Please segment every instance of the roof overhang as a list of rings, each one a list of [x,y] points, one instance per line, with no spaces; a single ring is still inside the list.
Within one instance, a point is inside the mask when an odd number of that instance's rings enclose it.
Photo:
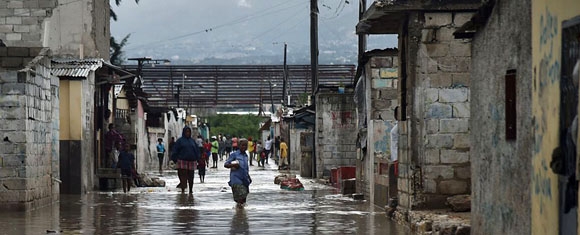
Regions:
[[[470,21],[467,22],[454,32],[453,34],[456,39],[468,39],[473,38],[479,29],[485,25],[493,10],[495,4],[495,0],[488,0],[480,6],[476,14],[472,17]]]
[[[405,0],[376,0],[371,5],[364,13],[356,27],[356,34],[398,34],[400,30],[399,30],[408,13],[413,11],[428,12],[443,12],[466,11],[472,11],[477,9],[481,4],[482,0],[448,0],[444,1],[440,0],[427,0],[423,1]]]
[[[386,5],[380,3],[375,1],[364,13],[361,19],[356,26],[356,34],[397,34],[401,25],[402,21],[407,13],[401,12],[394,12],[388,11]]]

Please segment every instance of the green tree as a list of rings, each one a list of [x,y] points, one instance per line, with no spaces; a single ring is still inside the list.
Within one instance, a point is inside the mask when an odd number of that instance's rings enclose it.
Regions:
[[[231,136],[235,135],[239,137],[243,137],[247,138],[251,136],[254,139],[259,139],[261,133],[258,131],[260,122],[265,122],[264,118],[254,115],[248,114],[244,115],[224,114],[219,114],[208,118],[208,121],[211,127],[210,134],[212,136],[216,136],[220,133]]]
[[[118,18],[116,14],[112,8],[110,8],[110,17],[115,21],[117,21]],[[116,6],[120,6],[120,5],[122,2],[122,0],[115,0],[115,2]],[[138,4],[140,0],[136,0],[134,1]]]
[[[112,35],[110,38],[110,62],[115,65],[121,65],[125,59],[124,57],[124,53],[121,49],[126,45],[128,40],[131,34],[127,34],[120,42],[117,42],[115,38]]]

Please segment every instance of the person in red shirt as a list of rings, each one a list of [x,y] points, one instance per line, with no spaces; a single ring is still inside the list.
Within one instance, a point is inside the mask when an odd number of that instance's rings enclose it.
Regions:
[[[203,144],[203,154],[201,155],[205,156],[205,158],[206,160],[210,158],[208,157],[211,156],[211,148],[212,146],[209,140],[206,139]],[[213,166],[210,168],[217,168],[217,165]]]

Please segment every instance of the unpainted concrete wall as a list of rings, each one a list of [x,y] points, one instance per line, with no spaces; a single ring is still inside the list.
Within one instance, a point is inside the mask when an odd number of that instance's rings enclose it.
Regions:
[[[71,56],[75,58],[83,57],[88,57],[109,59],[109,39],[110,35],[109,18],[109,1],[93,0],[66,0],[62,1],[52,0],[13,0],[0,2],[0,27],[0,36],[8,46],[45,47],[50,47],[55,56]]]
[[[400,141],[399,174],[398,187],[400,191],[400,205],[405,208],[430,208],[445,207],[445,201],[448,196],[471,193],[469,145],[469,94],[469,74],[471,62],[471,42],[454,39],[453,32],[470,19],[473,13],[467,12],[437,12],[435,13],[410,13],[407,53],[411,55],[406,62],[408,72],[407,91],[409,106],[407,110],[408,121],[402,124]],[[413,38],[421,39],[416,42]]]
[[[471,95],[470,135],[471,143],[472,193],[472,234],[531,234],[531,189],[531,167],[530,158],[532,154],[533,139],[532,116],[532,101],[531,97],[532,87],[531,46],[531,4],[520,1],[498,1],[485,27],[478,31],[472,42]],[[516,69],[517,91],[517,140],[506,140],[505,77],[507,70]]]
[[[391,155],[390,142],[390,132],[394,124],[394,109],[398,104],[398,59],[396,50],[391,50],[371,57],[365,66],[365,75],[360,79],[366,79],[365,104],[368,111],[366,116],[367,130],[366,134],[367,140],[367,147],[366,156],[361,157],[362,162],[357,162],[357,191],[364,194],[367,199],[374,203],[378,201],[383,202],[387,200],[387,194],[375,193],[377,187],[384,188],[388,187],[388,178],[386,172],[381,172],[380,167],[389,161]],[[385,203],[380,203],[383,207]]]
[[[95,158],[96,154],[95,143],[95,122],[94,118],[95,114],[95,101],[94,97],[95,91],[95,72],[91,72],[90,76],[86,80],[82,81],[82,108],[80,111],[82,120],[82,130],[81,149],[81,153],[75,153],[76,157],[81,158],[82,167],[81,176],[81,181],[82,193],[85,193],[97,188],[98,184],[98,180],[95,179],[96,176],[94,171],[95,167]]]
[[[331,168],[343,166],[356,166],[356,137],[357,133],[356,124],[356,111],[352,93],[341,94],[328,92],[329,93],[319,93],[316,97],[317,129],[315,134],[316,156],[316,178],[322,178],[324,171],[330,172]]]
[[[156,147],[158,142],[157,141],[158,138],[162,138],[166,149],[166,153],[164,157],[163,164],[163,169],[167,169],[168,163],[170,159],[169,144],[171,137],[174,137],[176,142],[181,137],[182,131],[185,124],[182,119],[176,120],[174,117],[173,112],[169,112],[163,115],[164,122],[164,127],[154,127],[156,128],[149,127],[147,128],[148,140],[147,146],[148,150],[146,154],[148,157],[148,161],[146,170],[158,170],[158,162],[157,151]],[[196,133],[195,129],[192,135]],[[167,118],[167,114],[169,114],[169,118]]]
[[[51,75],[51,65],[48,50],[43,50],[37,57],[31,55],[35,53],[39,54],[37,48],[19,48],[20,55],[12,54],[12,56],[29,58],[30,63],[25,67],[0,67],[0,89],[3,93],[0,97],[0,153],[0,210],[29,210],[59,201],[59,186],[57,182],[60,177],[59,168],[59,123],[58,119],[59,111],[58,92],[59,80]],[[3,60],[8,56],[2,56]],[[30,60],[30,56],[35,59]]]

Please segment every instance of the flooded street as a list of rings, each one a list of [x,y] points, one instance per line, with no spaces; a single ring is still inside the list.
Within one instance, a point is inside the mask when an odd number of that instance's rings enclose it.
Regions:
[[[404,230],[386,218],[384,211],[370,207],[363,201],[355,201],[350,198],[339,195],[334,188],[319,184],[309,179],[301,179],[305,187],[305,191],[289,191],[280,189],[273,181],[278,172],[273,164],[265,168],[252,167],[250,172],[253,180],[247,205],[244,209],[236,209],[228,185],[229,171],[222,166],[218,169],[209,169],[204,184],[200,184],[196,176],[193,196],[182,194],[174,189],[178,182],[175,171],[167,171],[161,178],[167,181],[167,187],[151,188],[133,188],[130,194],[124,194],[121,189],[114,192],[94,192],[84,196],[62,195],[59,204],[26,213],[10,213],[0,212],[0,234],[45,234],[53,231],[64,234],[230,234],[407,234]]]

